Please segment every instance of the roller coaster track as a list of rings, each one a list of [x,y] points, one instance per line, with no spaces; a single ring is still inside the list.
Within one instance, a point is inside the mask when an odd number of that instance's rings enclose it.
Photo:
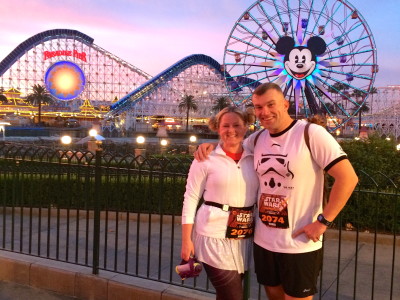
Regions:
[[[152,76],[132,65],[126,62],[98,46],[93,43],[94,39],[76,30],[66,29],[55,29],[51,30],[48,30],[37,34],[28,39],[23,42],[18,46],[6,57],[0,62],[0,77],[16,62],[31,49],[40,44],[50,40],[62,38],[78,40],[78,41],[99,51],[105,55],[118,62],[118,63],[126,66],[133,71],[143,76],[149,80]]]
[[[197,64],[207,65],[216,71],[216,73],[227,78],[230,78],[229,74],[224,74],[221,66],[215,59],[203,54],[193,54],[182,59],[150,80],[115,103],[110,107],[110,111],[107,116],[110,117],[128,110],[136,104],[144,99],[157,89],[168,83],[171,80],[186,69]],[[240,76],[237,80],[253,85],[257,86],[259,83]],[[232,79],[228,79],[231,86],[238,86],[237,82]],[[239,87],[238,89],[239,93],[241,90]]]

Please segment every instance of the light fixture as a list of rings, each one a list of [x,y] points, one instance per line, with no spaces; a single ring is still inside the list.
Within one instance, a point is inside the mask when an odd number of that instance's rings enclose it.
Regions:
[[[69,145],[72,141],[72,139],[69,135],[65,135],[61,137],[61,143],[65,145]]]
[[[96,137],[97,135],[97,130],[96,129],[92,129],[89,131],[89,135],[92,137]]]
[[[145,138],[143,136],[139,136],[136,138],[136,142],[139,144],[143,144],[145,142]]]

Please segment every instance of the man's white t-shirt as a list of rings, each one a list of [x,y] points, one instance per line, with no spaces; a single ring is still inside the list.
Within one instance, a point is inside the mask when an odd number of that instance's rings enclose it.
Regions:
[[[293,239],[292,234],[299,229],[315,221],[322,208],[323,189],[324,179],[323,172],[328,170],[335,164],[343,159],[347,159],[346,155],[335,139],[321,126],[312,123],[309,129],[309,135],[311,154],[305,142],[304,131],[307,121],[294,121],[287,129],[280,133],[272,135],[266,130],[259,135],[254,148],[254,143],[257,132],[248,137],[245,142],[247,148],[254,150],[254,167],[257,172],[260,184],[258,199],[258,206],[259,212],[256,218],[256,226],[254,242],[265,249],[275,252],[286,253],[303,253],[317,250],[322,247],[322,242],[312,242],[303,234]]]

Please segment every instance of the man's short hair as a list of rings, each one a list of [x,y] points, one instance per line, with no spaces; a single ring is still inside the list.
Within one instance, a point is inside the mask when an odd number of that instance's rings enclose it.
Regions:
[[[267,82],[269,83],[264,83],[260,85],[254,90],[253,94],[260,96],[264,94],[268,91],[272,89],[277,91],[283,95],[282,91],[280,87],[280,86],[272,82]]]

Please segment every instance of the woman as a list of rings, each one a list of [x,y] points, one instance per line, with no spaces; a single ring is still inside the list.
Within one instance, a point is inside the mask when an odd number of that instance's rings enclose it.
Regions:
[[[209,159],[202,162],[194,160],[190,169],[187,182],[182,214],[182,246],[181,255],[182,259],[187,261],[190,256],[196,256],[198,260],[202,262],[208,276],[216,291],[217,299],[241,300],[243,296],[242,279],[244,271],[247,270],[250,259],[252,236],[254,230],[253,215],[253,208],[257,198],[258,180],[253,164],[253,156],[243,147],[242,142],[246,133],[248,125],[254,121],[254,116],[235,107],[226,107],[208,121],[211,130],[217,131],[220,137],[220,142],[216,149],[210,154]],[[204,202],[196,213],[196,209],[199,201],[203,196]]]

